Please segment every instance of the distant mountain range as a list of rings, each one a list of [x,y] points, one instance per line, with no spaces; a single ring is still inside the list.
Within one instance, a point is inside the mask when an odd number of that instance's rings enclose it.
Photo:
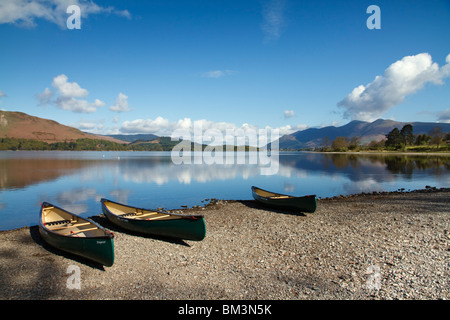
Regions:
[[[0,138],[15,138],[30,139],[50,143],[75,141],[78,139],[89,139],[106,140],[122,144],[137,145],[144,146],[153,150],[165,150],[172,147],[178,143],[178,141],[170,141],[170,137],[159,137],[153,134],[115,135],[97,135],[84,132],[72,127],[63,125],[55,121],[36,117],[20,112],[0,111]],[[413,134],[420,134],[429,133],[434,127],[439,127],[445,132],[450,132],[450,123],[412,122],[400,122],[380,119],[373,122],[353,121],[341,127],[329,126],[321,128],[311,128],[283,136],[279,140],[279,148],[283,150],[290,149],[295,149],[314,148],[323,146],[324,138],[327,137],[330,143],[337,137],[342,136],[349,138],[358,137],[361,139],[361,143],[366,143],[376,139],[378,141],[386,137],[384,136],[395,128],[401,129],[404,125],[409,124],[413,125]]]
[[[120,134],[116,134],[112,135],[105,135],[108,137],[112,137],[112,138],[127,142],[131,142],[130,143],[138,141],[151,141],[157,139],[159,136],[152,134],[132,134],[128,135]]]
[[[379,119],[373,122],[353,121],[341,127],[329,126],[321,128],[311,128],[304,130],[298,131],[292,134],[286,135],[279,139],[279,148],[284,150],[289,149],[293,149],[314,148],[323,146],[324,138],[327,137],[331,143],[335,138],[341,136],[349,138],[355,137],[359,137],[363,144],[374,140],[378,141],[386,137],[384,136],[395,128],[401,129],[404,125],[409,124],[413,125],[413,134],[428,134],[434,127],[440,127],[445,132],[450,132],[450,123],[413,122],[401,122]]]

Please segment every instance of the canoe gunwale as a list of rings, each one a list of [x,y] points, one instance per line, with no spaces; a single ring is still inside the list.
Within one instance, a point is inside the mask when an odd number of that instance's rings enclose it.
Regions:
[[[205,220],[203,215],[193,215],[173,214],[166,212],[156,211],[149,209],[143,209],[136,207],[127,205],[106,199],[101,199],[102,210],[107,219],[118,226],[126,230],[140,234],[173,238],[188,240],[199,241],[203,240],[206,234]],[[131,218],[127,216],[122,216],[111,211],[107,203],[123,206],[132,210],[141,210],[153,212],[164,216],[160,219],[141,219]]]
[[[122,206],[127,207],[134,210],[138,210],[149,211],[166,215],[183,218],[187,219],[200,218],[204,218],[204,215],[200,214],[188,214],[190,215],[175,213],[171,213],[166,211],[162,211],[156,210],[137,207],[128,205],[110,200],[108,199],[102,198],[100,201],[110,214],[118,218],[119,219],[135,221],[137,220],[146,221],[146,220],[137,219],[132,217],[124,216],[132,213],[125,213],[122,215],[116,214],[111,211],[108,207],[105,202],[108,202]]]
[[[68,211],[47,202],[43,202],[41,206],[41,211],[39,221],[39,227],[47,232],[60,237],[70,238],[77,239],[110,239],[114,238],[114,234],[88,218],[81,217]],[[100,230],[104,232],[104,235],[93,236],[79,237],[75,236],[76,234],[63,234],[47,227],[46,223],[42,219],[44,208],[48,206],[62,211],[72,216],[77,218],[88,222],[96,227]],[[77,233],[83,232],[83,230],[78,230]],[[73,226],[76,227],[76,225]]]
[[[262,189],[258,187],[254,186],[251,187],[251,188],[253,192],[261,198],[271,200],[279,200],[276,198],[271,198],[281,196],[286,197],[288,197],[283,199],[300,199],[316,197],[316,195],[308,195],[296,197],[297,196],[292,196],[284,194],[276,193]],[[256,190],[261,190],[261,191],[269,193],[273,195],[274,196],[264,196],[257,192],[259,191]]]

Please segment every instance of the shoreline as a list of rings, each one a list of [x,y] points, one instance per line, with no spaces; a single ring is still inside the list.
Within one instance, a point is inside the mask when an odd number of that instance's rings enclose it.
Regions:
[[[429,188],[410,191],[364,193],[319,199],[317,211],[311,214],[298,214],[264,208],[254,201],[220,200],[200,208],[178,209],[183,212],[196,212],[205,216],[207,233],[203,241],[186,241],[139,236],[125,232],[112,225],[102,216],[92,217],[101,225],[115,234],[114,242],[116,259],[113,267],[101,267],[43,244],[36,226],[28,227],[0,232],[0,288],[0,299],[50,300],[71,299],[226,300],[256,299],[287,300],[323,299],[330,300],[352,299],[363,300],[419,299],[424,300],[450,299],[448,280],[448,253],[450,249],[450,188]],[[79,267],[81,274],[81,290],[67,288],[69,266]]]
[[[450,156],[450,151],[434,152],[411,152],[389,151],[355,151],[350,151],[344,152],[332,151],[328,152],[324,151],[310,151],[311,153],[332,154],[352,154],[373,155],[371,154],[380,155],[422,155],[439,156],[441,155]]]
[[[425,152],[411,151],[378,151],[380,150],[374,151],[324,151],[302,150],[274,150],[280,153],[288,153],[292,152],[299,153],[309,153],[332,154],[378,154],[382,155],[387,154],[410,155],[450,155],[450,151],[435,151],[431,152],[423,151]],[[172,150],[113,150],[115,149],[107,150],[57,150],[35,149],[30,150],[0,150],[0,152],[75,152],[73,153],[82,152],[172,152]],[[253,152],[269,152],[272,150],[236,150],[230,151],[224,150],[223,153],[230,152],[236,153],[241,152],[246,152],[244,153]],[[202,151],[196,151],[192,150],[191,152],[204,152]]]
[[[343,199],[361,196],[374,195],[386,195],[402,193],[418,193],[441,192],[450,192],[450,188],[440,188],[427,186],[423,189],[412,189],[414,190],[399,189],[396,191],[380,191],[364,192],[352,194],[345,195],[341,194],[335,196],[320,198],[322,197],[317,197],[317,201],[328,200]],[[166,211],[173,213],[189,213],[201,211],[206,210],[214,210],[216,206],[228,203],[239,202],[250,202],[256,200],[225,200],[213,198],[209,198],[209,202],[202,205],[196,205],[190,208],[183,208],[169,209]],[[24,226],[16,228],[5,230],[0,230],[0,234],[3,233],[24,229],[35,228],[39,226],[37,225]],[[97,219],[104,216],[103,213],[88,217],[90,219]]]

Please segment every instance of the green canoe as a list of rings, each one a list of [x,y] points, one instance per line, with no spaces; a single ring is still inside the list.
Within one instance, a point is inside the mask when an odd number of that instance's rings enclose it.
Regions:
[[[255,200],[267,206],[275,208],[285,209],[311,213],[315,212],[317,206],[316,195],[309,195],[300,197],[296,197],[288,195],[281,194],[268,191],[252,186],[252,194]]]
[[[39,230],[40,234],[45,241],[52,246],[64,251],[83,257],[108,267],[112,266],[114,262],[114,253],[113,234],[89,219],[81,217],[46,202],[43,202],[41,209],[39,223]]]
[[[171,213],[151,210],[139,208],[122,204],[106,199],[101,199],[103,214],[113,223],[127,230],[134,232],[151,235],[170,237],[188,240],[200,241],[204,239],[206,232],[204,217],[203,215],[188,215]]]

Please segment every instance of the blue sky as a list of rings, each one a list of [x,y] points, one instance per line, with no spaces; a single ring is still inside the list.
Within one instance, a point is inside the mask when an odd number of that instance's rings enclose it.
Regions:
[[[343,125],[354,119],[370,121],[380,118],[408,121],[450,122],[450,2],[446,0],[297,1],[291,0],[162,1],[0,0],[0,110],[25,112],[32,115],[50,119],[94,133],[152,133],[167,136],[176,129],[202,122],[204,128],[279,128],[282,135],[302,129],[330,125]],[[81,29],[68,30],[66,22],[70,15],[65,11],[73,3],[81,8]],[[368,29],[366,21],[373,14],[365,12],[371,4],[380,7],[381,29]]]

